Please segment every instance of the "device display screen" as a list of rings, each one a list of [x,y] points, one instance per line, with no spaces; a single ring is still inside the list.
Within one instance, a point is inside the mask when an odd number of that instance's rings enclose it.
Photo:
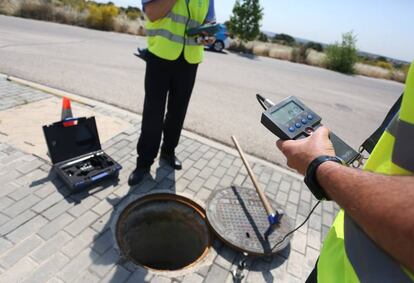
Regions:
[[[292,101],[291,101],[283,107],[271,113],[271,116],[281,124],[284,124],[305,110],[299,106],[299,105]]]

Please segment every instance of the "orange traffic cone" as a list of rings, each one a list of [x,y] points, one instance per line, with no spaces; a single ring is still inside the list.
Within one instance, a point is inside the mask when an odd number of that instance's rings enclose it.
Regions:
[[[63,121],[73,118],[73,116],[71,108],[71,104],[70,100],[66,97],[63,97],[62,104],[62,109],[61,120]],[[69,122],[65,122],[64,125],[66,127],[75,125],[75,121],[67,121]]]

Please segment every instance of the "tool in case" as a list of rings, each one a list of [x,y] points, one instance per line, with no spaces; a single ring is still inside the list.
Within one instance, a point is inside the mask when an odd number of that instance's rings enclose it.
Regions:
[[[102,150],[97,129],[95,117],[83,118],[73,118],[43,126],[43,129],[53,167],[57,174],[70,189],[75,192],[98,185],[102,180],[112,178],[117,178],[122,167]]]

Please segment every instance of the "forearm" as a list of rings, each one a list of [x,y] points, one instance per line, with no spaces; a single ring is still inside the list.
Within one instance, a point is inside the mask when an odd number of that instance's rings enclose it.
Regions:
[[[345,167],[333,162],[326,162],[320,166],[317,172],[317,179],[328,195],[339,204],[354,221],[358,223],[365,232],[381,247],[400,262],[412,271],[414,271],[414,209],[413,203],[414,197],[414,177],[410,176],[388,176],[366,172],[350,168]]]
[[[150,21],[155,21],[160,19],[166,16],[171,10],[175,4],[177,0],[155,0],[145,4],[145,13]]]

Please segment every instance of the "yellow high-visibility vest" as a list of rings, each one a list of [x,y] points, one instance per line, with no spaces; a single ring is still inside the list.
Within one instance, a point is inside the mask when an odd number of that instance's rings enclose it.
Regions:
[[[403,267],[373,242],[362,230],[342,209],[338,214],[330,231],[325,239],[317,266],[317,282],[333,282],[337,283],[346,282],[361,282],[365,283],[376,282],[414,282],[414,274]],[[401,108],[379,140],[363,170],[389,175],[414,175],[414,62],[408,73]]]
[[[204,46],[197,43],[196,38],[186,36],[186,30],[197,27],[203,24],[207,15],[209,7],[209,0],[177,0],[171,11],[163,18],[153,22],[147,20],[146,27],[148,47],[149,51],[159,57],[168,60],[175,60],[184,52],[184,57],[188,63],[195,64],[199,63],[203,60],[204,50]]]

